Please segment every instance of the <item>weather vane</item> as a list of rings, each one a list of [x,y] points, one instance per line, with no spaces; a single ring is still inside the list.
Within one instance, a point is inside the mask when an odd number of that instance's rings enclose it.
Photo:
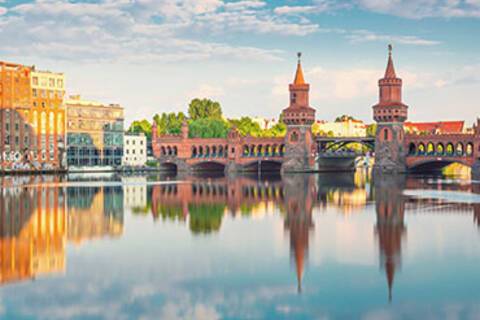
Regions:
[[[389,44],[388,46],[389,54],[391,54],[393,49],[393,48],[392,44]]]
[[[300,63],[301,58],[302,54],[301,52],[297,52],[298,62]]]

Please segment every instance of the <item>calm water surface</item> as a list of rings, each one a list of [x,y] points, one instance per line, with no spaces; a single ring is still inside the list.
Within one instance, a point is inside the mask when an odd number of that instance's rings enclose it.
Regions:
[[[480,319],[480,185],[467,180],[424,177],[371,178],[366,174],[295,175],[286,177],[226,177],[107,176],[83,177],[1,177],[0,212],[0,319],[330,319]]]

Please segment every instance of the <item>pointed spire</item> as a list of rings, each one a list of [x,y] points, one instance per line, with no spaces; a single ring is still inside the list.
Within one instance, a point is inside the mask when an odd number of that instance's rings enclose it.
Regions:
[[[302,283],[304,268],[304,251],[299,248],[300,250],[297,249],[295,253],[295,263],[296,267],[297,283],[297,292],[300,293],[302,292]]]
[[[392,56],[392,52],[393,48],[391,44],[389,44],[388,47],[389,53],[388,62],[384,78],[387,79],[395,79],[396,77]]]
[[[301,57],[302,53],[300,52],[297,53],[298,60],[296,73],[294,81],[295,86],[296,85],[301,85],[305,84],[304,75],[303,77],[303,72],[301,64]]]
[[[388,287],[388,299],[390,303],[392,300],[392,291],[395,274],[395,265],[393,261],[387,261],[386,264],[385,268],[386,268],[387,281]]]

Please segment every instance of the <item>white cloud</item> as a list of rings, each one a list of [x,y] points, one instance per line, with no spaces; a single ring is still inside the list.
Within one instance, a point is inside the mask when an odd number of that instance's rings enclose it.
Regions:
[[[366,30],[355,30],[346,35],[347,39],[354,43],[367,42],[377,41],[384,42],[388,42],[408,45],[427,46],[437,45],[441,43],[438,41],[424,39],[416,36],[407,36],[391,35],[379,34]]]
[[[5,15],[8,11],[5,7],[0,7],[0,16]]]
[[[409,18],[418,19],[430,17],[469,17],[480,18],[480,4],[478,0],[356,0],[356,3],[361,7],[376,12],[389,14]]]

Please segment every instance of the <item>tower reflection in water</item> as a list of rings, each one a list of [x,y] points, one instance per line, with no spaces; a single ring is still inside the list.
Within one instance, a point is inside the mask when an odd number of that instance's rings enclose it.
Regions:
[[[123,231],[123,200],[121,187],[69,187],[57,186],[62,182],[59,177],[7,177],[0,180],[1,185],[0,206],[0,285],[26,280],[53,273],[64,273],[66,266],[66,242],[80,243],[85,240],[107,236],[120,236]]]
[[[308,262],[315,228],[314,216],[334,207],[338,213],[347,215],[362,211],[367,206],[375,204],[376,219],[372,224],[374,237],[378,247],[380,265],[385,275],[389,298],[391,300],[395,276],[401,266],[402,244],[407,238],[405,219],[406,212],[421,212],[426,209],[457,211],[473,213],[474,222],[479,223],[480,204],[452,204],[445,201],[428,199],[412,199],[403,195],[404,188],[459,189],[480,194],[479,185],[453,186],[442,184],[427,184],[417,179],[407,179],[403,177],[383,179],[376,177],[371,180],[369,175],[361,172],[357,174],[315,175],[295,175],[265,179],[244,177],[207,179],[196,177],[189,177],[178,183],[147,184],[147,177],[125,177],[121,180],[124,184],[98,183],[82,186],[78,183],[63,185],[60,178],[3,178],[0,201],[0,284],[6,284],[47,274],[64,272],[66,267],[66,243],[77,245],[90,240],[105,238],[118,238],[122,236],[124,227],[124,212],[126,208],[136,215],[152,214],[154,220],[185,224],[194,235],[216,234],[222,227],[222,223],[226,216],[248,216],[253,218],[279,211],[282,215],[284,231],[289,240],[289,248],[299,294],[306,283],[303,279]]]

